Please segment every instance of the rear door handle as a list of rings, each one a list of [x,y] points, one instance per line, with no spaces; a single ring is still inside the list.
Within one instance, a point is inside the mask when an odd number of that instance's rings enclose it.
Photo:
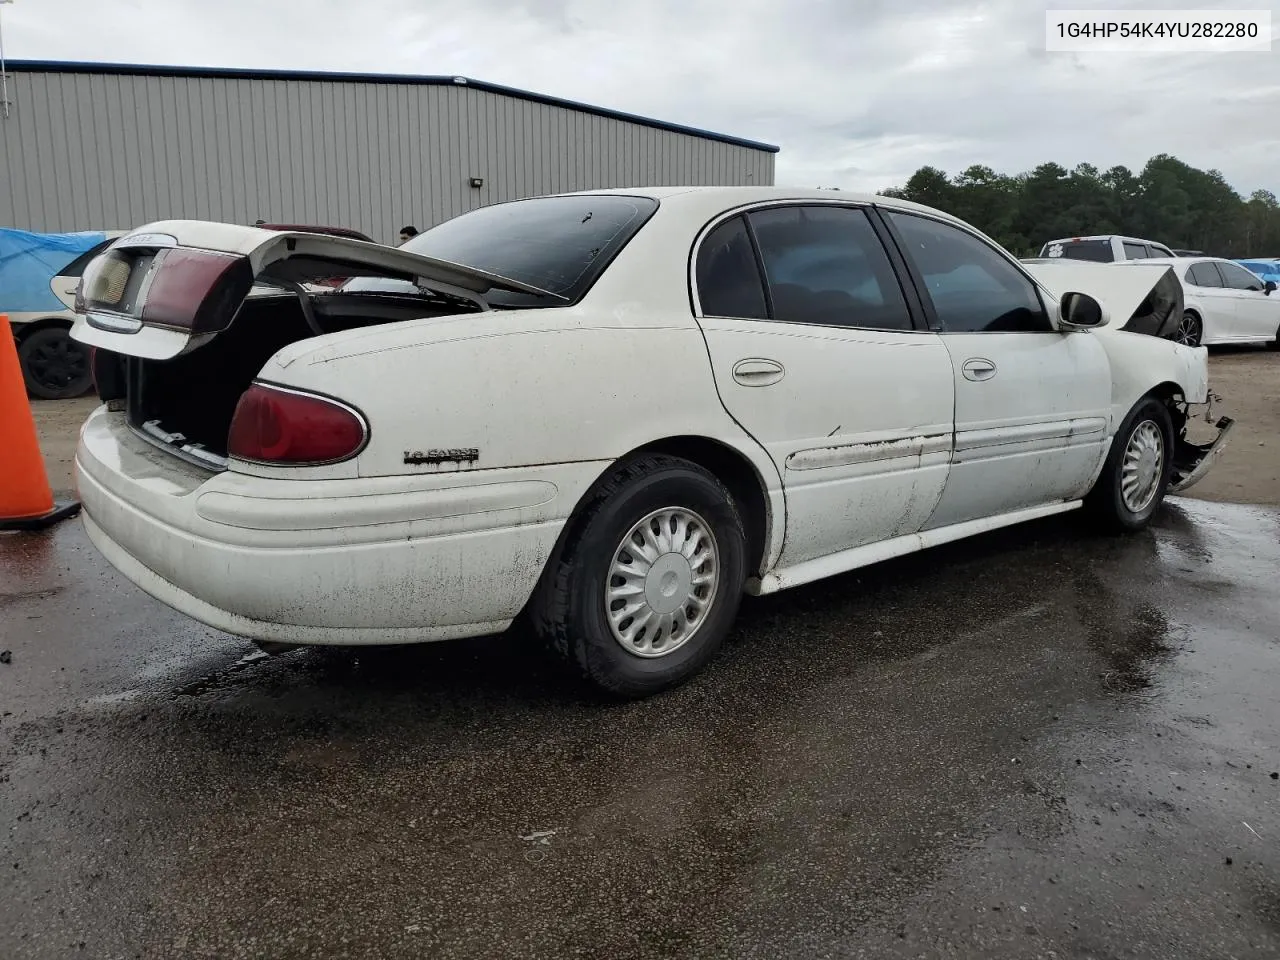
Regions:
[[[755,387],[771,385],[781,380],[785,373],[784,367],[780,363],[766,359],[753,358],[740,360],[733,368],[733,378],[741,385]]]
[[[996,375],[997,369],[995,363],[985,358],[972,358],[963,364],[962,371],[965,378],[974,381],[983,381],[991,379]]]

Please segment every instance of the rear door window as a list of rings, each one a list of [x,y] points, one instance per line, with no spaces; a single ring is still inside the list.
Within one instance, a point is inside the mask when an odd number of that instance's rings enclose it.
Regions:
[[[1151,258],[1150,250],[1143,244],[1124,241],[1123,247],[1126,258],[1134,260]]]
[[[815,205],[778,207],[753,212],[748,216],[761,253],[775,320],[885,330],[912,330],[912,318],[888,256],[865,211],[850,207]]]

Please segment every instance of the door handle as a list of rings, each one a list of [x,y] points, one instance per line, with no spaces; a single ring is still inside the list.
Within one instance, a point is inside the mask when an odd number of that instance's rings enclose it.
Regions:
[[[993,361],[982,358],[973,358],[965,362],[962,367],[964,377],[972,381],[983,381],[991,379],[996,375],[997,368]]]
[[[741,385],[755,387],[771,385],[781,380],[785,372],[784,368],[781,364],[771,360],[754,358],[739,361],[733,368],[733,378]]]

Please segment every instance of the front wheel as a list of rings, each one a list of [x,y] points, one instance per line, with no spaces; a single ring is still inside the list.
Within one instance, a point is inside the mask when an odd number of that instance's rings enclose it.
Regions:
[[[737,613],[745,578],[746,542],[741,519],[730,492],[710,472],[690,461],[663,455],[644,455],[621,465],[591,493],[545,573],[531,608],[535,630],[591,684],[612,695],[630,698],[646,696],[677,685],[701,670],[719,648]]]
[[[1280,350],[1280,328],[1278,328],[1275,335],[1275,338],[1267,343],[1266,345],[1269,350],[1276,351]]]
[[[1128,416],[1117,433],[1097,483],[1086,499],[1086,504],[1104,525],[1115,531],[1132,531],[1144,528],[1164,499],[1171,478],[1174,437],[1171,417],[1166,406],[1156,397],[1148,397],[1141,401]]]

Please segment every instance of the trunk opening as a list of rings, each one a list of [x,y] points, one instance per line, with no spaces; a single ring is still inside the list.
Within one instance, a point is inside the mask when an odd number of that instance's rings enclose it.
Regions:
[[[123,356],[127,389],[126,407],[129,424],[143,437],[190,462],[214,471],[226,469],[228,433],[237,402],[270,357],[286,346],[316,336],[308,322],[300,297],[283,292],[248,297],[227,329],[195,349],[164,361]],[[458,301],[424,296],[372,292],[348,293],[340,292],[306,295],[315,321],[324,333],[437,316],[448,316],[468,312],[468,306]]]

